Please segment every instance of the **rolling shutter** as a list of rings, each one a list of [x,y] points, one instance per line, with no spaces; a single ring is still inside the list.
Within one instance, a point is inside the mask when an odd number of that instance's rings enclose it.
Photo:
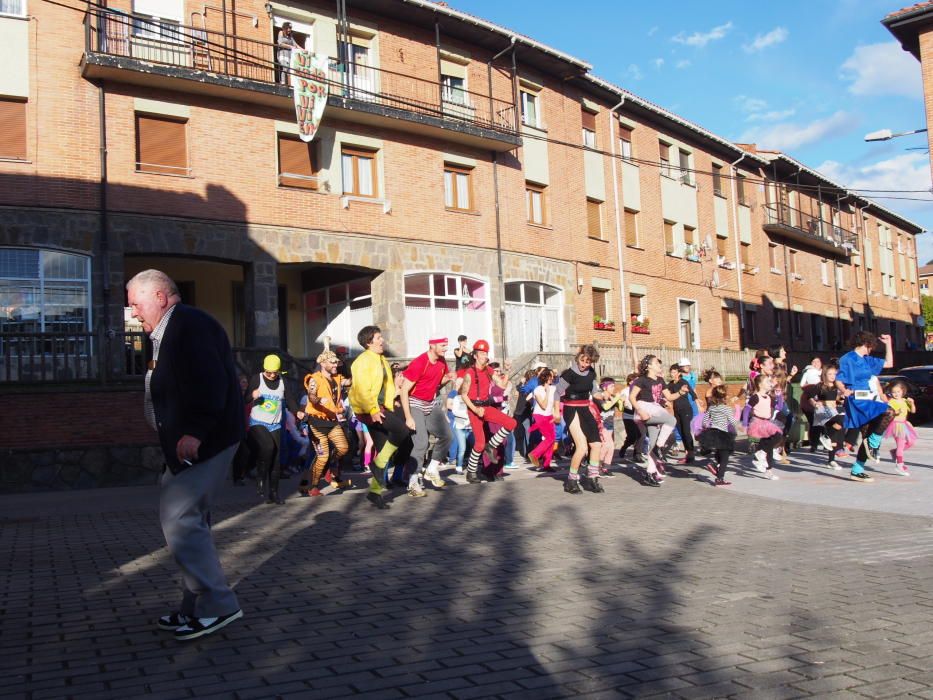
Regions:
[[[142,172],[178,175],[189,175],[186,138],[186,121],[146,115],[137,115],[137,171]]]
[[[3,99],[0,99],[0,158],[26,160],[27,156],[26,140],[26,102]]]

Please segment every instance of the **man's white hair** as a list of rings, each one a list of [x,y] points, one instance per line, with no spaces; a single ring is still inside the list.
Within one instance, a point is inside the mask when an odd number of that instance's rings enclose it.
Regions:
[[[126,286],[128,290],[132,286],[141,286],[165,293],[168,298],[174,296],[180,298],[180,294],[174,281],[166,274],[160,270],[152,269],[148,269],[138,273],[131,278]]]

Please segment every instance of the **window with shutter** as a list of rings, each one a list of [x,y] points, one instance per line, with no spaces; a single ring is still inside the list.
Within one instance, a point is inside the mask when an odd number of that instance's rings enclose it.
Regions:
[[[26,160],[27,156],[26,137],[26,101],[20,100],[0,99],[0,158],[20,160]]]
[[[632,142],[633,130],[620,124],[619,129],[620,152],[623,158],[632,158]]]
[[[637,217],[637,212],[625,208],[624,215],[626,245],[633,247],[638,247]]]
[[[583,108],[582,115],[583,145],[589,148],[596,148],[596,114]]]
[[[279,185],[283,186],[314,190],[318,189],[317,167],[314,144],[305,142],[295,136],[282,134],[278,134],[279,170]]]
[[[586,202],[587,216],[587,227],[589,237],[598,239],[602,239],[601,204],[599,201],[587,198]]]
[[[186,133],[186,121],[159,116],[136,114],[136,170],[140,172],[173,175],[189,175]]]

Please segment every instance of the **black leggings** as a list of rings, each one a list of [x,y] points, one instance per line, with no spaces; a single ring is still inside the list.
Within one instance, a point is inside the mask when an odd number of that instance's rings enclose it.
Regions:
[[[845,437],[845,441],[850,444],[854,444],[859,434],[861,434],[862,438],[856,458],[857,462],[863,464],[867,461],[868,457],[867,446],[867,437],[872,434],[882,435],[894,416],[894,413],[891,409],[878,416],[868,423],[858,428],[849,428],[846,432]]]
[[[769,469],[774,468],[773,450],[779,447],[783,444],[784,438],[783,433],[779,433],[766,438],[760,439],[758,443],[758,450],[765,450],[767,463]]]
[[[374,456],[378,454],[387,442],[397,447],[401,446],[411,433],[404,421],[399,415],[402,409],[395,409],[391,411],[385,411],[381,423],[376,422],[368,415],[359,416],[359,420],[366,424],[374,444]]]
[[[691,430],[691,423],[693,416],[692,411],[675,411],[674,415],[681,437],[686,454],[687,460],[693,457],[695,447],[693,437]]]
[[[833,442],[834,446],[829,452],[827,462],[832,462],[835,458],[835,452],[843,447],[843,443],[845,435],[845,431],[843,427],[843,416],[837,416],[821,426],[821,431]]]
[[[624,457],[625,453],[629,447],[633,447],[633,453],[640,437],[640,433],[634,420],[625,419],[622,421],[625,431],[625,439],[619,453],[620,457]]]
[[[261,483],[268,480],[269,489],[274,493],[278,488],[281,472],[281,468],[279,456],[282,429],[270,431],[262,425],[253,425],[248,430],[246,442],[255,460],[257,480]]]
[[[724,481],[727,470],[728,460],[732,450],[728,449],[717,449],[715,452],[718,465],[717,470],[717,480]]]

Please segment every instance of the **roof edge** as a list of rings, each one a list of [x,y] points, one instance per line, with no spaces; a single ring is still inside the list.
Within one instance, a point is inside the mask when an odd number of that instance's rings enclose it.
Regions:
[[[529,37],[479,17],[465,13],[445,5],[429,0],[401,0],[401,2],[431,11],[437,12],[462,22],[468,23],[501,35],[509,39],[515,38],[516,42],[550,55],[586,71],[591,70],[593,66],[589,63],[552,47],[548,46]]]
[[[613,84],[592,74],[585,74],[582,78],[604,89],[614,93],[628,101],[630,100],[645,109],[652,112],[685,128],[732,151],[736,154],[755,161],[760,165],[766,165],[768,161],[734,143],[647,100],[642,98],[626,89]]]

